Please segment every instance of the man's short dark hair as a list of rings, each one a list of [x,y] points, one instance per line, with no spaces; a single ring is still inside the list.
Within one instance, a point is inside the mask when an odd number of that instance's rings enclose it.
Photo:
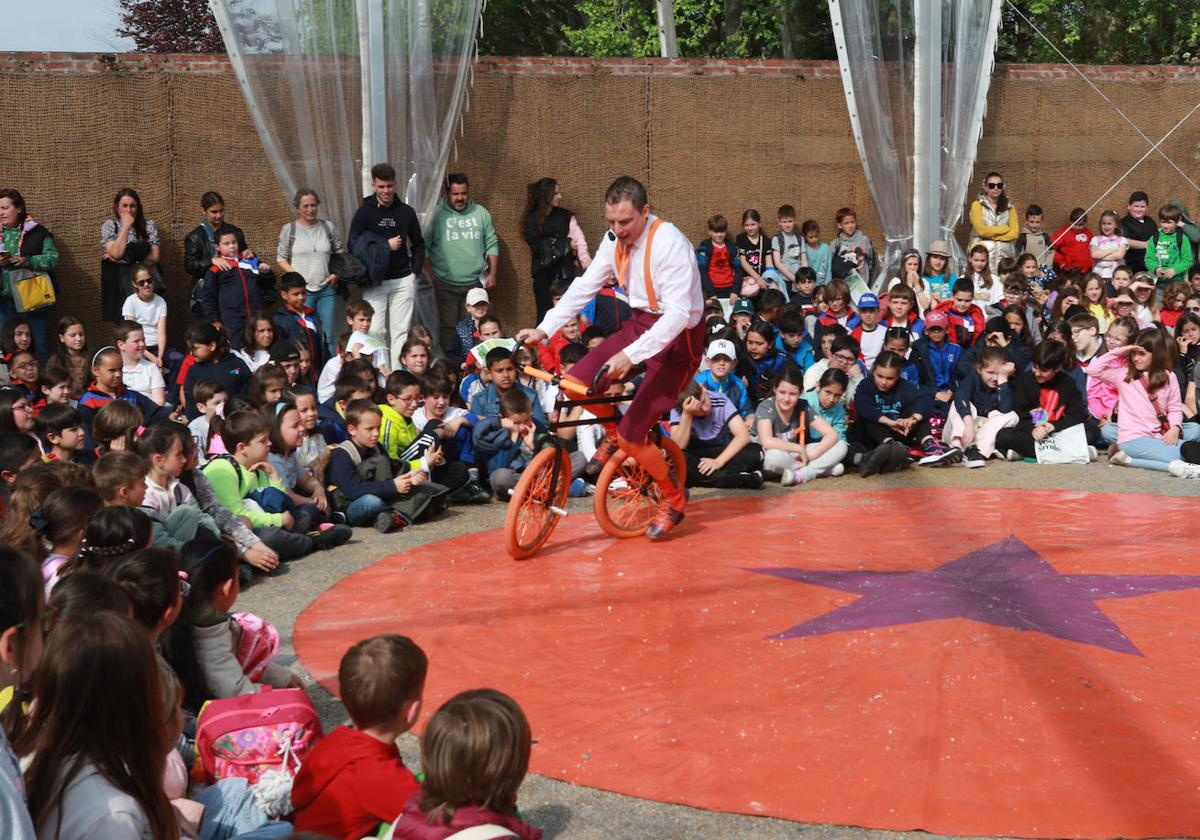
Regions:
[[[388,162],[374,164],[371,168],[371,176],[373,180],[388,181],[396,181],[396,172],[393,166]]]
[[[446,174],[444,185],[446,190],[449,191],[450,187],[454,185],[460,185],[469,186],[468,176],[464,173],[460,172]]]
[[[606,193],[605,204],[616,205],[628,200],[640,212],[648,203],[648,196],[645,187],[637,180],[629,176],[621,176],[611,183]]]

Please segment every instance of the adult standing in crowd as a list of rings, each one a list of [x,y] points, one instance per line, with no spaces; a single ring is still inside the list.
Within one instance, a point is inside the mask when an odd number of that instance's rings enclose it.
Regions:
[[[396,171],[389,163],[377,163],[371,169],[373,194],[365,198],[352,219],[349,234],[351,250],[367,265],[370,282],[364,285],[363,297],[375,310],[370,335],[389,347],[389,366],[397,367],[413,316],[416,293],[416,273],[424,266],[425,244],[415,210],[396,197]],[[386,248],[386,263],[382,259]]]
[[[576,275],[576,259],[584,270],[592,263],[585,238],[573,214],[561,206],[562,195],[556,180],[546,177],[528,185],[523,231],[525,239],[531,249],[531,273],[539,323],[552,306],[551,288],[559,279],[573,279]]]
[[[344,241],[331,222],[319,217],[320,198],[314,190],[302,186],[295,195],[294,204],[298,217],[281,228],[278,244],[276,261],[282,272],[297,272],[305,278],[306,294],[305,304],[315,310],[325,333],[323,337],[330,355],[337,354],[335,321],[339,276],[330,270],[330,256],[346,252]]]
[[[225,263],[217,255],[215,240],[215,232],[225,223],[225,202],[222,196],[213,190],[203,194],[200,202],[204,217],[202,223],[186,235],[184,242],[185,267],[193,282],[191,294],[191,308],[193,312],[200,312],[201,283],[207,276],[210,268],[214,266],[225,267]],[[244,235],[240,229],[234,226],[237,233],[238,245],[242,256],[249,258],[255,255],[247,248]]]
[[[464,317],[467,294],[474,288],[492,289],[495,285],[498,262],[498,240],[490,213],[485,207],[470,201],[468,176],[463,173],[447,174],[444,185],[445,197],[439,204],[430,225],[427,241],[427,268],[436,292],[441,348],[452,346],[457,322]]]
[[[4,248],[0,256],[0,323],[17,314],[17,309],[13,297],[13,286],[16,272],[23,269],[46,273],[54,285],[54,273],[58,265],[59,257],[52,234],[28,213],[25,201],[20,192],[12,188],[0,188],[0,237],[3,241]],[[40,362],[45,362],[48,356],[47,323],[56,306],[51,305],[24,313],[24,317],[29,321],[35,349]]]
[[[1020,233],[1018,210],[1009,200],[1005,190],[1005,184],[1001,175],[994,171],[988,173],[983,182],[983,191],[971,205],[970,216],[972,227],[968,248],[977,243],[981,244],[988,250],[990,270],[994,273],[998,271],[998,264],[1001,259],[1015,256],[1014,244]]]
[[[122,188],[113,199],[113,216],[102,223],[100,231],[100,244],[102,251],[101,274],[101,312],[103,320],[115,323],[123,321],[122,307],[127,297],[133,293],[130,272],[133,265],[143,263],[150,266],[155,283],[155,291],[160,294],[166,291],[156,264],[160,261],[160,237],[155,221],[146,219],[139,194],[133,188]]]
[[[1134,274],[1146,270],[1146,252],[1148,240],[1158,232],[1158,227],[1154,219],[1148,214],[1149,200],[1147,193],[1143,191],[1134,191],[1129,198],[1127,215],[1121,219],[1121,231],[1128,241],[1128,248],[1124,257],[1125,263]]]

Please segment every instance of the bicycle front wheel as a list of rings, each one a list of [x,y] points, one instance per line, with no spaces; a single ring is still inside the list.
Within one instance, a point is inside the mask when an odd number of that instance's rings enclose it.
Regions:
[[[662,499],[661,491],[652,477],[637,460],[618,450],[605,465],[598,479],[594,499],[594,514],[603,530],[611,536],[624,539],[643,535],[653,520]],[[678,444],[664,435],[658,443],[674,479],[682,486],[686,477],[686,463]]]
[[[523,471],[508,503],[505,525],[506,550],[515,559],[525,559],[538,551],[549,537],[560,516],[554,509],[562,509],[565,505],[571,481],[570,462],[566,452],[553,447],[548,447],[537,453]]]

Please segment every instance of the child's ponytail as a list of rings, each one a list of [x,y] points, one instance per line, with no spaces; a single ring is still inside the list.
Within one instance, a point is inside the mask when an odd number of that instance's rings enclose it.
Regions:
[[[197,714],[201,706],[212,697],[196,657],[193,635],[193,625],[198,617],[211,611],[213,602],[218,589],[239,574],[239,556],[236,544],[226,538],[217,538],[207,534],[201,534],[184,546],[180,560],[180,570],[186,574],[189,586],[179,616],[163,637],[163,651],[165,657],[175,670],[184,688],[184,706]]]

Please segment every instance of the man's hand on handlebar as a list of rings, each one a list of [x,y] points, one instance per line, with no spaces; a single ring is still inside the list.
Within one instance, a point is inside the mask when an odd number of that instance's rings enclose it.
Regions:
[[[525,328],[519,332],[515,337],[518,346],[536,344],[545,341],[548,337],[544,331],[536,328]]]
[[[607,371],[606,375],[610,381],[624,380],[628,375],[634,365],[624,351],[619,351],[606,362]]]

